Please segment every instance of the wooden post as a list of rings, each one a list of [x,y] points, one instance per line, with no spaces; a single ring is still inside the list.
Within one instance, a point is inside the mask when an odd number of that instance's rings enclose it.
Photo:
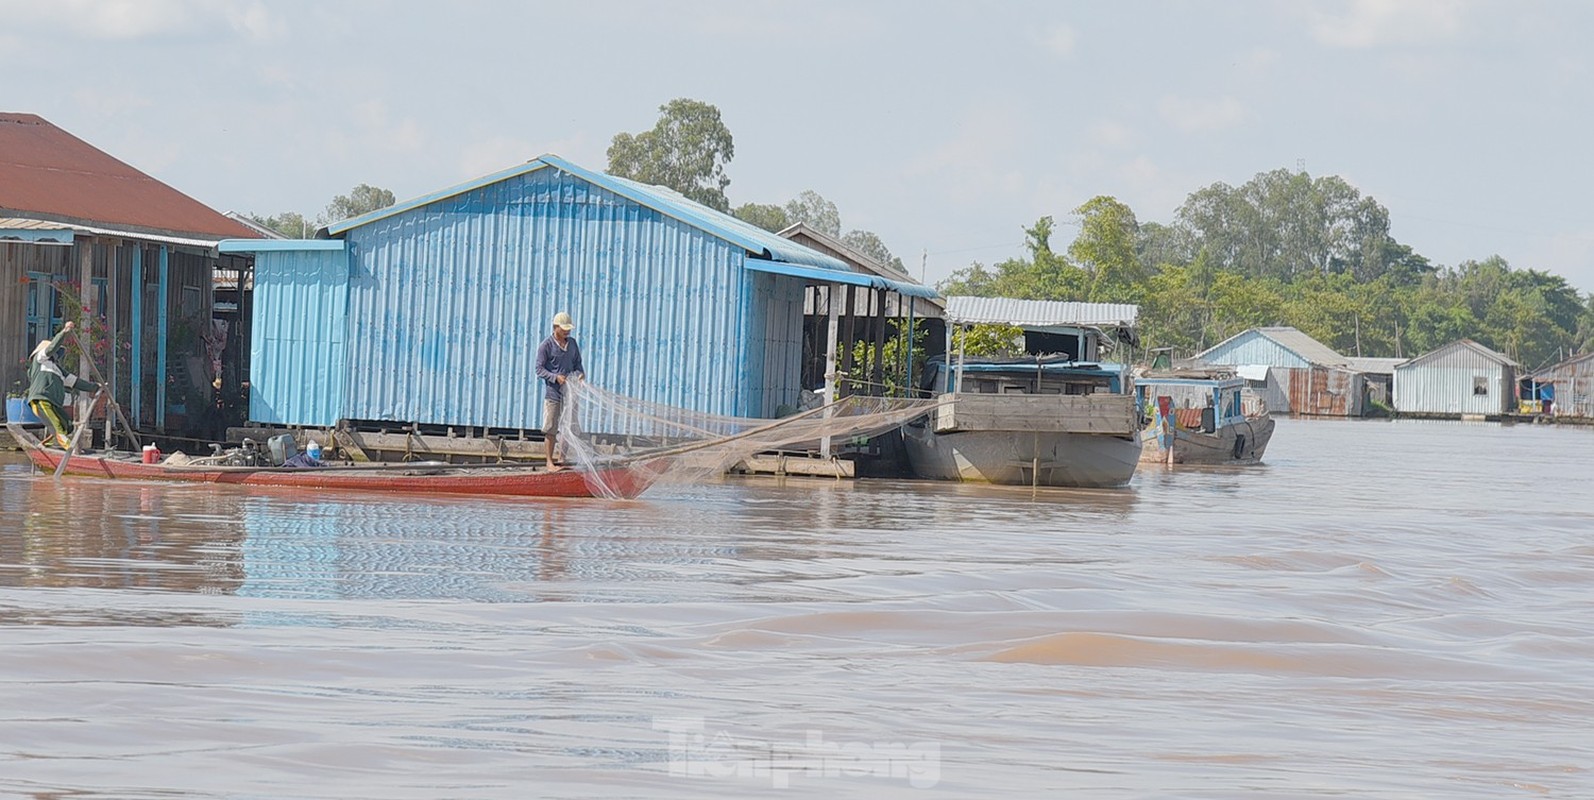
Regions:
[[[872,381],[874,385],[872,395],[884,395],[884,356],[886,313],[886,289],[875,289],[872,300],[874,305],[871,323],[875,326],[874,355],[872,369]]]
[[[166,377],[168,373],[168,334],[170,302],[169,297],[169,247],[163,244],[159,250],[158,311],[156,387],[156,428],[164,432],[166,413]]]
[[[109,239],[105,243],[106,261],[106,340],[108,344],[109,373],[101,376],[107,378],[108,395],[113,406],[116,402],[117,392],[117,355],[119,351],[119,305],[117,301],[118,291],[118,242]],[[111,437],[114,431],[113,414],[107,413],[105,423],[105,441],[108,449],[111,445]]]
[[[841,348],[839,358],[842,373],[850,378],[855,372],[855,366],[853,355],[853,345],[856,340],[856,293],[854,285],[848,284],[843,291],[845,320],[841,340],[838,344]],[[840,388],[842,394],[851,394],[854,389],[842,382]]]
[[[143,255],[144,249],[142,243],[134,242],[133,247],[132,274],[130,284],[131,330],[131,342],[130,364],[128,380],[130,388],[130,411],[135,426],[143,424],[142,411],[142,397],[143,313],[144,284]]]
[[[826,362],[824,402],[827,409],[826,418],[830,416],[829,408],[837,400],[837,360],[838,310],[835,303],[836,295],[836,285],[832,284],[826,291],[828,324],[827,329]],[[821,456],[828,459],[831,455],[831,438],[827,435],[821,439]]]

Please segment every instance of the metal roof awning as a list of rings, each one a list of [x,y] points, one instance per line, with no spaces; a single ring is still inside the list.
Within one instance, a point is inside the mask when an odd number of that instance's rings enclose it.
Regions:
[[[212,249],[220,239],[207,239],[176,235],[126,230],[73,222],[47,222],[24,218],[0,218],[0,240],[16,238],[25,241],[55,244],[72,244],[78,234],[137,240],[197,248]],[[47,231],[50,238],[40,239],[26,239],[27,231]],[[51,241],[55,237],[61,236],[63,231],[71,235],[64,241]]]
[[[1138,315],[1138,306],[1131,304],[1118,304],[1025,300],[1018,299],[962,296],[948,296],[945,316],[948,322],[958,324],[1009,324],[1028,329],[1095,327],[1102,328],[1134,328]]]
[[[69,226],[57,223],[21,218],[0,218],[0,241],[18,241],[28,243],[48,245],[72,245],[75,239],[75,231]]]
[[[343,251],[347,244],[345,240],[339,239],[226,239],[218,243],[218,251],[222,253],[252,253],[294,251]]]
[[[935,298],[939,296],[933,289],[916,283],[908,283],[886,279],[881,276],[821,268],[764,259],[748,258],[743,260],[746,268],[759,271],[832,283],[839,283],[893,291],[904,296],[930,298]]]

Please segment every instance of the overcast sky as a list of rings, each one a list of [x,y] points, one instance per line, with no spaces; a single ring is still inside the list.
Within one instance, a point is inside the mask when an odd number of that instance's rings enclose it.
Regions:
[[[1500,254],[1514,267],[1555,271],[1583,291],[1594,290],[1594,221],[1590,215],[1594,2],[1500,0],[929,2],[698,0],[691,2],[374,2],[363,0],[0,0],[0,110],[35,113],[219,210],[314,213],[362,181],[411,198],[550,152],[600,171],[613,134],[651,129],[661,103],[683,96],[715,104],[735,139],[730,201],[781,203],[810,188],[839,205],[844,229],[874,230],[914,273],[935,281],[975,260],[990,264],[1021,253],[1022,229],[1044,214],[1066,223],[1072,209],[1096,195],[1114,195],[1145,221],[1168,222],[1189,193],[1217,181],[1235,185],[1278,167],[1342,177],[1389,208],[1395,237],[1441,265]],[[1054,246],[1065,246],[1074,230],[1064,225]]]

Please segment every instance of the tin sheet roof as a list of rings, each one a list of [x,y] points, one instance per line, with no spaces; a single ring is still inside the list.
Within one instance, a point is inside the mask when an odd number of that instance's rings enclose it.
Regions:
[[[9,217],[29,217],[135,233],[165,233],[213,242],[228,237],[249,238],[259,236],[254,231],[62,130],[41,117],[32,114],[0,113],[0,212]]]
[[[1254,334],[1263,336],[1295,354],[1308,363],[1323,366],[1343,366],[1347,364],[1348,359],[1331,348],[1294,327],[1282,326],[1253,328],[1231,337],[1199,354],[1196,359],[1204,359],[1211,354],[1225,349],[1232,342]]]
[[[668,188],[650,185],[582,168],[555,155],[547,154],[523,164],[360,216],[328,225],[325,230],[330,235],[336,236],[355,228],[485,186],[541,169],[554,168],[569,173],[666,216],[675,219],[742,248],[755,257],[776,261],[847,272],[855,271],[843,261],[823,254],[729,215],[695,202]]]
[[[1459,353],[1469,353],[1481,360],[1504,366],[1520,368],[1519,364],[1507,356],[1471,339],[1460,339],[1399,364],[1402,370],[1424,366],[1447,358]]]
[[[1375,374],[1392,374],[1396,366],[1403,363],[1408,359],[1402,358],[1370,357],[1358,357],[1352,356],[1345,359],[1349,368],[1359,372]]]
[[[1137,324],[1138,306],[1131,304],[1115,304],[1026,300],[1007,298],[949,296],[946,300],[946,318],[948,322],[964,324],[997,323],[1032,328],[1071,327],[1105,327],[1132,328]]]

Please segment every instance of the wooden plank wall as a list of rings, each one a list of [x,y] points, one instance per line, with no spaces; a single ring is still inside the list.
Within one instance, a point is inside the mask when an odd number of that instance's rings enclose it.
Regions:
[[[1134,398],[1130,395],[1102,394],[1083,395],[965,394],[956,395],[956,402],[939,408],[936,417],[936,432],[993,430],[1086,433],[1133,435],[1139,430]]]

